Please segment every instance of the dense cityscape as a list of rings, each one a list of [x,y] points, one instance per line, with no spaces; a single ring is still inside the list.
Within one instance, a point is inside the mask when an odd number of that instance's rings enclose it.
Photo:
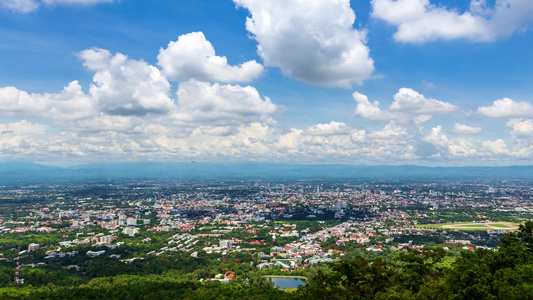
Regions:
[[[358,258],[393,260],[408,249],[441,248],[448,253],[448,259],[452,260],[463,252],[478,249],[497,249],[503,236],[531,218],[533,190],[529,181],[400,180],[316,181],[212,180],[208,181],[190,180],[158,182],[151,180],[83,183],[12,185],[2,186],[0,210],[0,257],[2,286],[55,284],[64,285],[87,282],[92,278],[125,274],[160,274],[199,282],[218,281],[225,283],[269,284],[274,276],[300,278],[299,285],[311,279],[318,269],[331,263]],[[17,265],[20,273],[19,284],[13,281]]]

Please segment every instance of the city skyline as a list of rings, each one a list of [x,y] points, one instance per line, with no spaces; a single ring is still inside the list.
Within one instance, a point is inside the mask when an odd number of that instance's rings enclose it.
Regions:
[[[531,70],[533,2],[521,0],[472,1],[386,0],[361,1],[327,0],[256,1],[252,0],[152,2],[128,1],[7,0],[0,3],[0,141],[0,161],[29,161],[57,165],[103,162],[154,161],[247,162],[396,165],[408,164],[436,166],[528,165],[533,157],[533,99],[530,84],[533,78]]]

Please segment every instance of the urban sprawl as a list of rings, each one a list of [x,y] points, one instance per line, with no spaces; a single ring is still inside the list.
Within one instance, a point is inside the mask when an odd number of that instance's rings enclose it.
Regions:
[[[297,181],[161,181],[140,181],[19,185],[2,186],[0,190],[0,262],[3,267],[3,281],[11,281],[16,262],[27,283],[40,280],[38,268],[82,276],[115,275],[122,273],[109,267],[111,263],[121,270],[147,270],[150,266],[164,273],[176,269],[195,280],[210,281],[252,280],[252,274],[266,275],[271,274],[304,275],[316,266],[358,256],[374,259],[378,257],[391,258],[406,249],[416,249],[441,247],[452,255],[461,251],[472,251],[480,247],[491,249],[497,248],[501,237],[531,217],[533,190],[529,181],[471,181],[451,180]]]

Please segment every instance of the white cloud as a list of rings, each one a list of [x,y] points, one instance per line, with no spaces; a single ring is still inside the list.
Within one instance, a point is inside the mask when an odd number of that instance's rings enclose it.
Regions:
[[[442,126],[439,125],[439,126],[432,128],[431,133],[423,138],[423,140],[434,145],[442,147],[446,147],[448,144],[448,137],[442,133]]]
[[[0,6],[13,11],[23,13],[27,13],[38,9],[39,5],[38,1],[32,0],[4,0],[0,1]]]
[[[15,116],[34,116],[58,120],[70,120],[86,118],[95,113],[95,101],[82,92],[81,87],[77,81],[73,81],[59,93],[54,94],[44,93],[46,94],[29,93],[19,90],[14,87],[8,87],[0,88],[0,112],[6,115]]]
[[[498,140],[490,141],[484,141],[482,142],[482,146],[484,149],[492,154],[505,154],[509,153],[509,149],[505,143],[502,139],[496,139]]]
[[[421,94],[409,88],[402,88],[393,96],[394,100],[388,110],[381,110],[378,101],[370,102],[368,97],[358,92],[354,92],[352,96],[356,102],[355,115],[363,117],[368,119],[377,121],[382,120],[390,120],[394,119],[403,122],[413,122],[419,125],[431,119],[433,113],[442,114],[452,113],[460,108],[450,103],[441,101],[431,98],[426,98]]]
[[[165,77],[161,75],[158,69],[142,61],[129,60],[122,54],[111,55],[108,50],[92,49],[79,53],[86,67],[95,72],[88,94],[85,94],[77,81],[73,81],[59,93],[28,93],[13,87],[0,88],[0,113],[9,116],[34,116],[50,121],[54,124],[71,132],[91,132],[110,131],[127,132],[137,135],[144,120],[149,124],[154,118],[143,120],[139,117],[149,114],[158,116],[175,112],[177,108],[173,100],[169,97],[170,86]]]
[[[479,142],[470,139],[459,138],[455,139],[451,139],[447,147],[447,152],[439,153],[453,159],[462,158],[471,158],[475,157],[479,159],[484,155],[487,155],[482,152],[483,149],[479,147]]]
[[[40,1],[32,0],[1,0],[0,4],[3,8],[17,12],[24,13],[28,13],[37,10],[41,5],[41,3],[49,6],[66,4],[67,5],[93,5],[101,3],[112,3],[114,0],[44,0]]]
[[[194,122],[207,123],[205,122],[220,124],[249,122],[257,119],[258,115],[267,115],[275,113],[280,108],[272,102],[267,96],[263,100],[258,91],[254,88],[250,86],[243,87],[238,85],[221,85],[217,83],[211,84],[209,83],[192,80],[180,83],[177,93],[178,101],[178,109],[173,117],[180,122]]]
[[[79,57],[84,60],[84,65],[90,70],[95,71],[93,78],[93,83],[90,87],[90,95],[98,102],[101,111],[115,115],[143,115],[149,113],[165,114],[174,109],[175,105],[170,97],[170,85],[167,80],[156,67],[150,65],[143,61],[139,61],[128,59],[125,55],[118,53],[113,55],[107,50],[94,48],[80,52]]]
[[[169,43],[167,49],[160,49],[158,57],[158,65],[161,66],[163,72],[169,79],[176,80],[186,80],[193,79],[205,81],[232,82],[248,82],[262,75],[263,71],[263,66],[254,60],[246,62],[238,66],[234,66],[228,65],[226,57],[215,55],[215,50],[211,43],[207,40],[202,32],[194,32],[188,34],[182,35],[175,41]]]
[[[501,37],[505,37],[522,28],[533,20],[533,2],[529,0],[497,0],[492,8],[487,5],[486,0],[471,0],[469,9],[462,13],[454,9],[449,9],[443,4],[431,4],[429,0],[372,0],[372,16],[399,27],[393,37],[398,41],[405,42],[422,42],[440,39],[448,40],[457,39],[468,39],[474,41],[492,41]]]
[[[324,136],[335,135],[345,135],[350,134],[350,129],[345,123],[341,122],[331,121],[330,123],[322,124],[317,124],[310,127],[306,129],[307,134],[312,135]]]
[[[4,133],[27,134],[44,134],[47,127],[40,124],[36,124],[29,122],[25,120],[21,120],[21,121],[14,123],[4,124],[0,124],[0,133]]]
[[[107,115],[102,113],[89,119],[78,120],[74,123],[77,131],[86,131],[93,132],[108,131],[110,130],[118,132],[127,132],[133,134],[137,133],[136,127],[139,127],[143,125],[143,120],[136,116]]]
[[[492,106],[486,107],[478,107],[477,113],[481,115],[493,118],[512,118],[529,116],[533,115],[533,105],[528,102],[516,102],[508,98],[504,98],[499,100],[494,101]]]
[[[521,119],[512,119],[507,122],[506,126],[511,127],[512,129],[511,134],[516,137],[529,137],[533,136],[533,121],[530,119],[523,120]]]
[[[431,119],[432,114],[453,112],[458,108],[449,103],[426,97],[411,89],[401,88],[389,107],[382,110],[378,102],[372,102],[363,94],[355,92],[356,115],[373,120],[388,121],[385,126],[373,124],[363,130],[339,121],[316,124],[306,128],[288,128],[277,123],[272,116],[284,109],[260,94],[254,87],[189,80],[180,82],[174,100],[170,95],[170,84],[158,68],[143,61],[132,60],[121,54],[114,54],[102,49],[90,49],[80,53],[84,66],[94,72],[93,82],[86,93],[76,80],[57,93],[28,93],[13,87],[0,88],[0,115],[20,118],[10,123],[0,124],[0,156],[9,159],[55,160],[78,162],[82,161],[194,159],[210,161],[240,161],[371,163],[417,163],[437,156],[445,163],[454,162],[530,159],[533,155],[533,122],[531,118],[509,120],[507,124],[514,144],[511,150],[501,138],[489,140],[463,136],[445,135],[440,125],[426,131],[419,125]],[[479,107],[479,113],[491,116],[508,116],[529,114],[533,111],[529,103],[502,99],[495,102],[491,107]],[[481,132],[481,128],[456,123],[451,133],[472,134]]]
[[[394,121],[390,121],[382,130],[373,132],[366,135],[370,138],[379,139],[395,139],[400,138],[405,139],[409,136],[406,129],[402,127],[397,125]]]
[[[258,44],[258,53],[263,58],[265,65],[281,68],[283,74],[311,84],[336,87],[350,87],[352,83],[360,83],[364,80],[369,78],[374,68],[373,60],[369,56],[369,48],[365,45],[366,31],[353,29],[355,14],[351,8],[349,0],[294,0],[280,1],[244,0],[234,0],[237,6],[243,7],[249,10],[251,15],[246,22],[246,27]]]
[[[481,127],[472,127],[464,124],[454,123],[454,124],[453,128],[451,132],[455,134],[469,134],[467,135],[473,134],[477,134],[482,132],[483,131]]]
[[[408,111],[423,114],[428,114],[435,113],[442,114],[449,113],[455,111],[460,108],[450,103],[441,101],[431,98],[426,98],[421,94],[409,88],[400,88],[399,92],[394,95],[394,101],[390,107],[391,110],[395,110]]]
[[[416,125],[420,125],[432,119],[432,115],[428,115],[420,114],[422,115],[415,116],[413,120]]]
[[[442,126],[439,126],[432,128],[431,133],[423,138],[423,140],[435,146],[438,152],[432,157],[438,157],[442,158],[455,159],[467,158],[486,159],[491,160],[504,158],[511,153],[506,144],[502,139],[490,140],[480,140],[461,138],[448,138],[442,131]]]
[[[121,53],[113,54],[103,49],[90,49],[78,53],[85,67],[95,73],[87,94],[83,92],[81,87],[77,81],[73,81],[59,93],[31,94],[13,87],[0,88],[0,114],[11,116],[31,116],[41,118],[69,132],[81,133],[85,136],[105,131],[134,135],[146,135],[145,128],[154,125],[181,125],[171,133],[176,136],[189,135],[193,127],[204,124],[219,125],[233,125],[258,121],[270,122],[267,116],[282,111],[284,107],[276,105],[267,97],[263,98],[255,88],[248,86],[214,84],[192,80],[179,83],[176,100],[170,98],[170,84],[157,68],[143,61],[131,60]]]
[[[31,157],[37,148],[45,142],[48,137],[46,134],[47,127],[43,125],[29,122],[26,120],[22,120],[18,122],[5,124],[0,124],[0,157],[14,158],[21,157]]]
[[[315,161],[342,163],[366,162],[370,161],[395,162],[399,160],[411,160],[415,158],[413,142],[408,135],[401,133],[405,131],[392,124],[385,127],[382,134],[379,130],[375,134],[380,138],[369,138],[365,131],[353,129],[344,134],[331,133],[329,129],[318,134],[309,134],[308,130],[293,128],[287,129],[275,123],[255,122],[234,127],[231,131],[227,131],[227,126],[222,126],[224,134],[220,134],[213,126],[204,125],[197,128],[189,136],[180,138],[173,138],[166,136],[158,137],[157,142],[161,147],[160,151],[196,158],[208,157],[212,159],[233,160],[245,159],[255,161],[289,161],[293,163]],[[328,124],[318,124],[310,128],[316,128],[331,124],[335,127],[343,128],[342,122],[332,122]]]
[[[397,113],[386,111],[382,111],[379,106],[380,105],[378,101],[370,102],[367,96],[360,93],[356,91],[352,95],[356,103],[355,115],[363,117],[372,120],[389,120],[397,118],[403,116]]]

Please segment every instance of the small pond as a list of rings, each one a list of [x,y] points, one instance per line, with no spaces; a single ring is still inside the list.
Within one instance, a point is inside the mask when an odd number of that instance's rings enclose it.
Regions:
[[[301,279],[297,278],[279,278],[273,277],[275,278],[270,278],[270,279],[274,284],[276,288],[281,289],[293,289],[298,288],[299,285],[304,285],[307,283]]]

